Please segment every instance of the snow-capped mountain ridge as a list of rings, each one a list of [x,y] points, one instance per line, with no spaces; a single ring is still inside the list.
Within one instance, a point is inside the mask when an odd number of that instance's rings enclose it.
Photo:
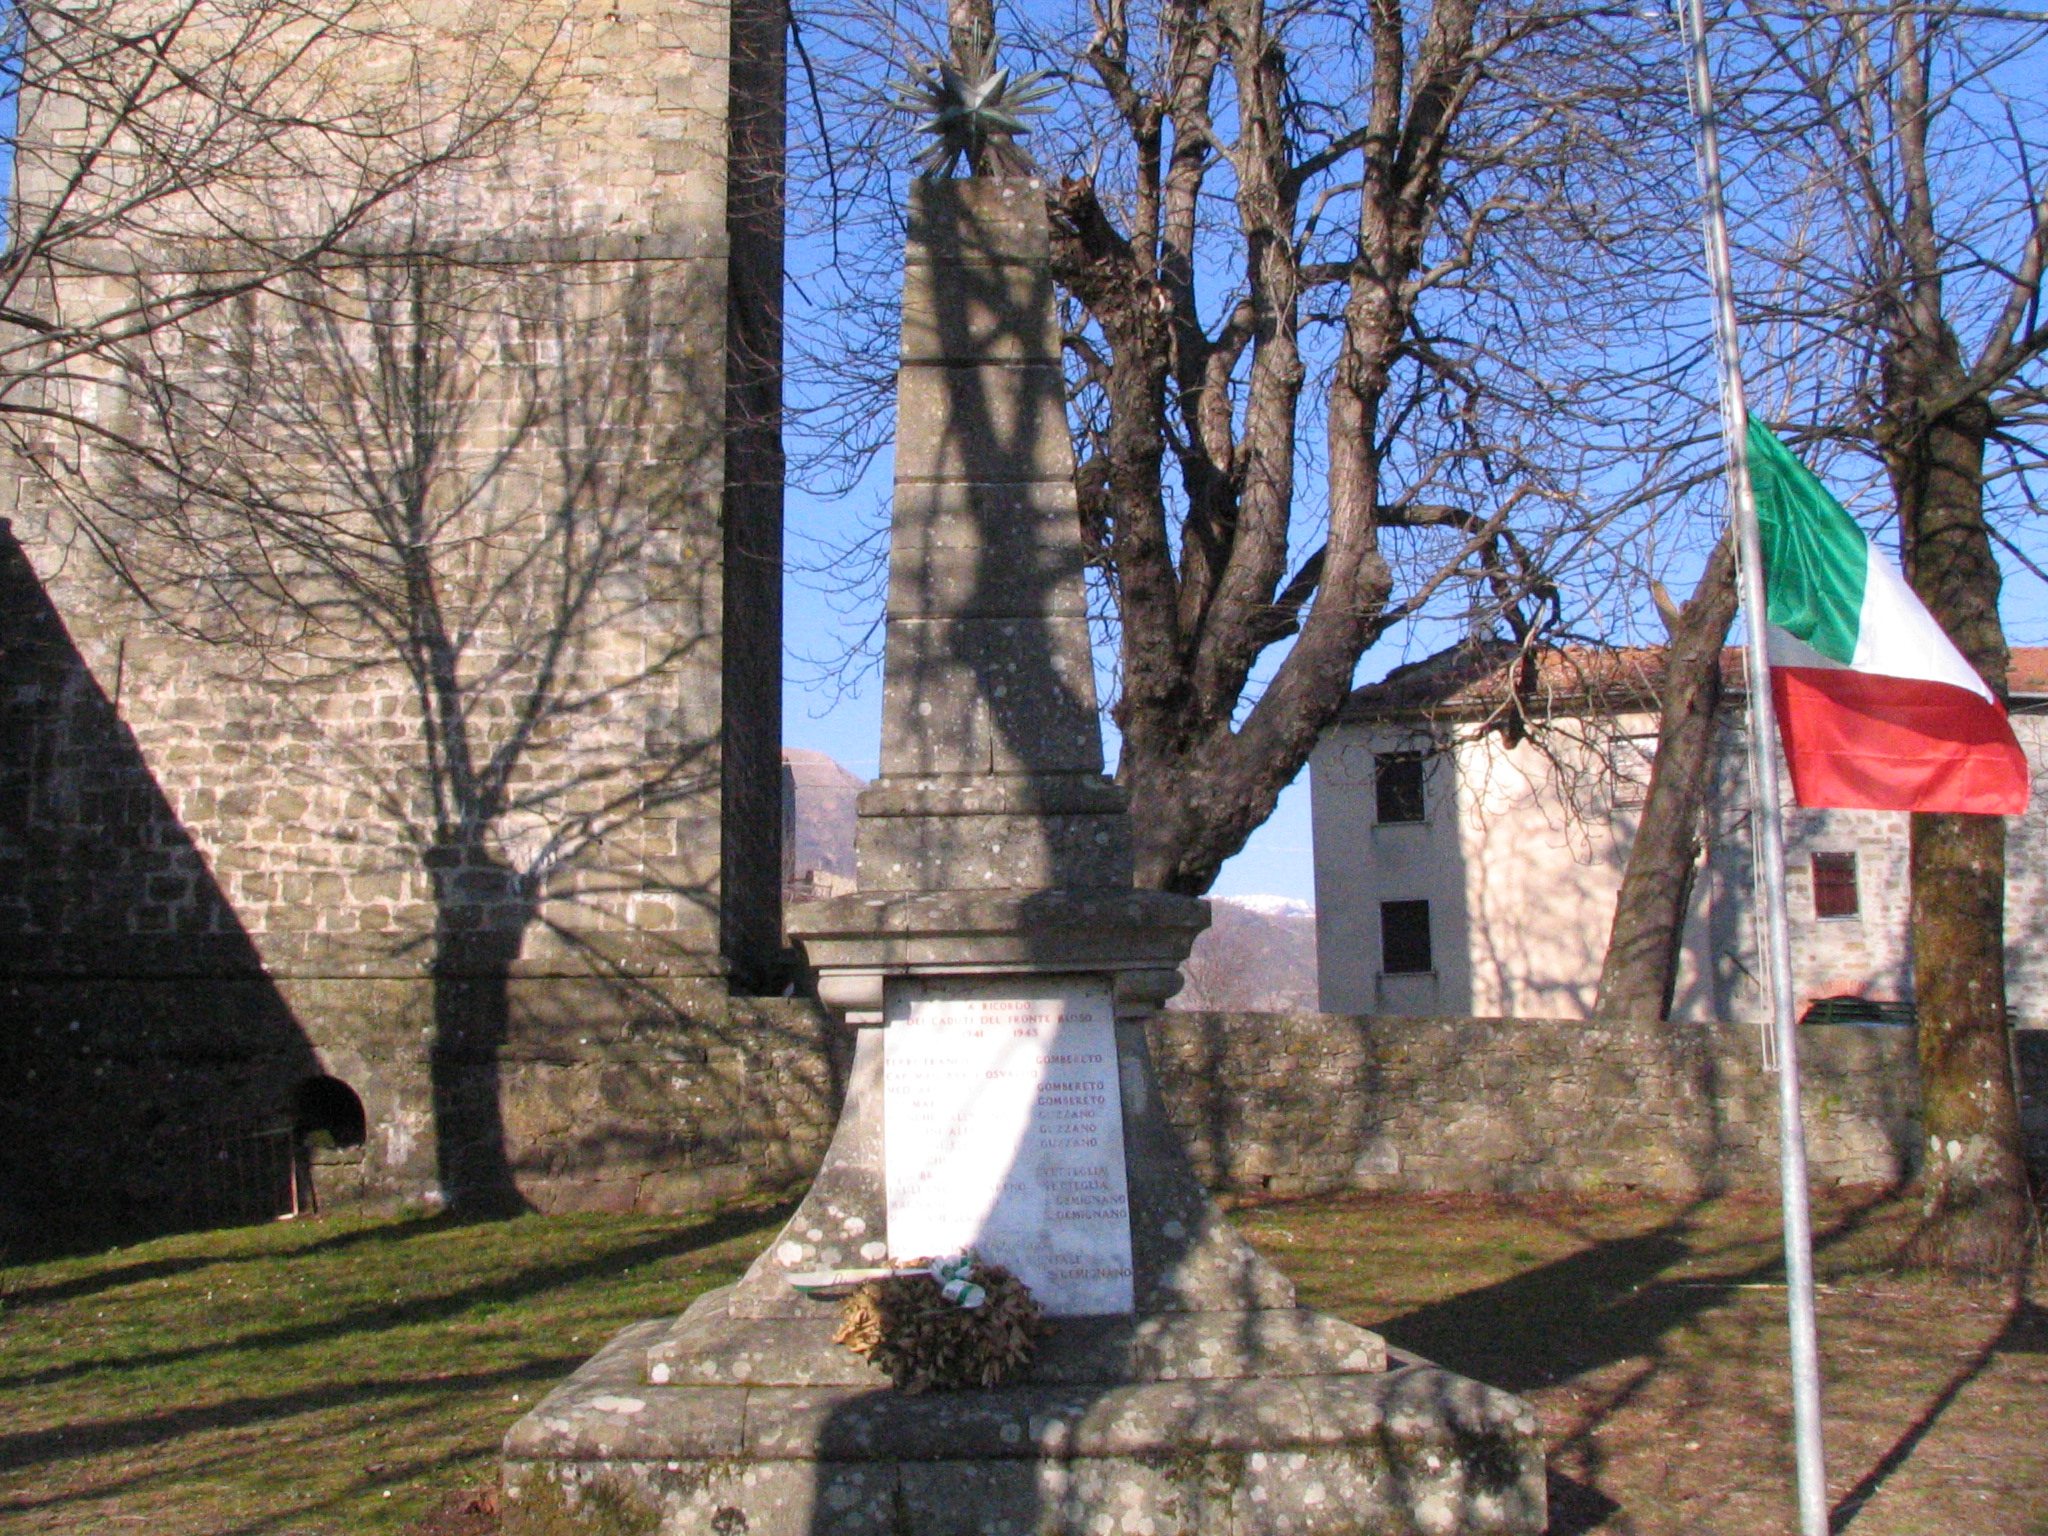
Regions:
[[[1247,895],[1213,896],[1207,898],[1213,903],[1223,903],[1248,911],[1271,917],[1314,917],[1313,903],[1299,898],[1274,895]]]

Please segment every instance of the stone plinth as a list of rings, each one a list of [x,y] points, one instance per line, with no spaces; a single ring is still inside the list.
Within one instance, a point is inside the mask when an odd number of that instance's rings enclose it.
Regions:
[[[1401,1356],[1389,1368],[1332,1374],[1331,1360],[1374,1358],[1369,1346],[1326,1336],[1246,1337],[1188,1319],[1071,1323],[1052,1355],[1074,1363],[991,1392],[908,1395],[871,1381],[650,1387],[642,1362],[667,1342],[728,1342],[714,1292],[674,1326],[648,1322],[621,1335],[517,1427],[507,1442],[507,1529],[662,1533],[666,1536],[869,1536],[1137,1532],[1158,1536],[1249,1536],[1288,1532],[1405,1533],[1470,1536],[1541,1531],[1545,1521],[1544,1475],[1531,1408],[1510,1395]],[[830,1360],[830,1355],[783,1334],[731,1365],[753,1369],[772,1359]],[[1304,1313],[1324,1330],[1371,1336]]]
[[[1297,1307],[1292,1284],[1230,1228],[1194,1178],[1159,1100],[1142,1022],[1178,985],[1177,967],[1208,917],[1200,901],[1131,888],[1131,842],[1124,793],[1103,774],[1040,186],[1035,180],[915,183],[908,254],[880,776],[859,804],[859,893],[793,908],[787,918],[827,1005],[858,1030],[844,1108],[825,1164],[793,1219],[736,1285],[701,1298],[681,1319],[626,1332],[515,1427],[506,1443],[507,1529],[902,1536],[1415,1532],[1532,1533],[1544,1527],[1544,1467],[1533,1412],[1516,1398],[1389,1352],[1377,1335]],[[918,996],[980,996],[997,1010],[1048,992],[1092,1001],[1091,1030],[1111,1019],[1127,1193],[1129,1313],[1066,1317],[1095,1304],[1048,1263],[1050,1327],[1028,1372],[995,1390],[907,1395],[833,1339],[841,1305],[796,1290],[792,1275],[907,1259],[890,1245],[885,1142],[890,1026]],[[962,1108],[983,1102],[964,1088],[949,1106],[969,1131],[960,1168],[986,1164],[1014,1183],[1027,1165]]]
[[[886,1221],[881,1172],[882,1029],[861,1029],[844,1116],[824,1168],[796,1216],[738,1284],[705,1295],[678,1320],[654,1320],[623,1332],[515,1427],[505,1443],[505,1527],[512,1533],[591,1531],[689,1536],[1026,1536],[1150,1530],[1153,1536],[1236,1536],[1349,1532],[1535,1533],[1545,1526],[1544,1467],[1533,1411],[1518,1399],[1391,1350],[1375,1334],[1295,1305],[1292,1285],[1243,1243],[1191,1178],[1151,1085],[1141,1025],[1119,1026],[1138,1305],[1132,1316],[1055,1319],[1026,1375],[995,1391],[903,1395],[861,1358],[831,1342],[840,1307],[804,1297],[782,1279],[788,1271],[853,1262]]]
[[[1179,987],[1178,965],[1207,921],[1206,905],[1164,893],[1122,887],[1091,890],[963,891],[917,893],[861,892],[793,909],[790,922],[818,976],[820,1000],[855,1024],[880,1022],[885,977],[916,974],[1105,973],[1113,976],[1120,1014],[1147,1014]]]

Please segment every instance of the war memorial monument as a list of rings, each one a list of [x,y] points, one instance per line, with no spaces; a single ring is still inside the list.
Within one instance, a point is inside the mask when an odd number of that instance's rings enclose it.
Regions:
[[[787,922],[828,1009],[857,1035],[843,1112],[824,1165],[794,1216],[738,1283],[621,1334],[513,1428],[505,1441],[506,1529],[817,1536],[1066,1533],[1533,1532],[1545,1526],[1544,1461],[1533,1410],[1519,1399],[1390,1350],[1377,1335],[1297,1306],[1292,1285],[1229,1226],[1198,1184],[1164,1115],[1141,1025],[1178,985],[1177,967],[1208,916],[1199,900],[1133,888],[1126,799],[1102,767],[1042,183],[1026,175],[980,175],[912,183],[905,264],[880,775],[859,802],[857,892],[792,907]],[[836,1338],[847,1281],[970,1251],[1026,1283],[1046,1317],[1029,1365],[997,1386],[910,1392]]]

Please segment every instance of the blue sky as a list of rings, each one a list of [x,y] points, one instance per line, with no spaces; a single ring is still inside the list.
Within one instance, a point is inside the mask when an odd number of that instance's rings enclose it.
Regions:
[[[791,562],[785,574],[785,657],[784,738],[786,745],[823,751],[865,778],[877,772],[880,730],[880,674],[878,665],[852,678],[824,679],[816,661],[840,653],[878,620],[878,599],[862,604],[828,594],[810,571],[825,550],[877,516],[878,487],[886,484],[886,457],[845,497],[824,498],[791,486],[787,509]],[[1244,850],[1224,866],[1212,895],[1272,895],[1314,901],[1307,770],[1283,794],[1273,817],[1255,832]],[[2048,644],[2048,596],[2038,578],[2008,563],[2003,609],[2010,639],[2016,644]],[[1374,680],[1408,657],[1391,638],[1362,662],[1357,681]],[[1113,728],[1105,720],[1106,760],[1113,766],[1117,747]]]
[[[785,651],[784,742],[789,746],[823,751],[862,777],[873,777],[878,767],[880,727],[880,675],[878,666],[852,679],[825,680],[816,661],[840,653],[876,620],[871,605],[854,606],[825,592],[807,568],[819,561],[822,551],[876,515],[877,487],[887,483],[885,459],[848,496],[826,499],[792,486],[788,494],[787,516],[791,561],[785,576]],[[1274,816],[1256,831],[1246,848],[1224,867],[1211,893],[1219,895],[1276,895],[1314,900],[1307,771],[1282,796]],[[1360,676],[1377,676],[1399,658],[1389,655],[1369,657]],[[1105,720],[1107,762],[1113,766],[1117,749],[1113,729]]]
[[[786,612],[784,738],[788,745],[824,751],[866,778],[876,772],[879,744],[879,668],[835,679],[824,676],[817,662],[843,653],[879,620],[879,591],[860,601],[826,591],[815,572],[833,544],[875,524],[888,479],[885,453],[850,494],[829,498],[792,485],[787,504],[792,563],[785,577]],[[1275,815],[1254,834],[1245,850],[1225,866],[1213,890],[1220,895],[1267,894],[1313,900],[1313,883],[1306,771],[1282,796]],[[2048,585],[2008,558],[2003,612],[2009,638],[2014,644],[2048,645]],[[1447,642],[1451,635],[1412,632],[1390,639],[1363,660],[1357,680],[1378,678],[1397,663]],[[0,212],[11,167],[14,98],[0,91]],[[1856,511],[1863,512],[1881,541],[1891,543],[1890,533],[1853,488],[1837,485]],[[798,237],[792,267],[830,267],[833,255],[804,249]],[[1105,721],[1106,752],[1113,765],[1117,748],[1113,732]],[[801,324],[806,304],[793,294],[792,324]],[[1682,590],[1687,573],[1673,571],[1672,584]],[[1704,291],[1695,320],[1705,319]]]

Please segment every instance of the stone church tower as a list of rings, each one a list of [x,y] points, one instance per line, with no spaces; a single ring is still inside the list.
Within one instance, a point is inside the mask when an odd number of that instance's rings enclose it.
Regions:
[[[798,1171],[828,1124],[806,1013],[753,995],[779,991],[780,404],[784,6],[777,0],[557,0],[449,17],[422,99],[512,61],[523,93],[473,152],[382,205],[321,260],[151,339],[150,358],[104,388],[68,383],[67,410],[151,449],[138,456],[52,439],[42,466],[9,465],[11,524],[0,553],[0,1233],[66,1219],[126,1230],[277,1214],[309,1200],[680,1209]],[[62,315],[131,300],[158,272],[235,271],[235,252],[163,235],[174,214],[115,259],[48,273],[41,300]],[[25,107],[14,197],[23,218],[55,196],[84,127],[61,101]],[[385,79],[370,48],[347,71],[373,96]]]

